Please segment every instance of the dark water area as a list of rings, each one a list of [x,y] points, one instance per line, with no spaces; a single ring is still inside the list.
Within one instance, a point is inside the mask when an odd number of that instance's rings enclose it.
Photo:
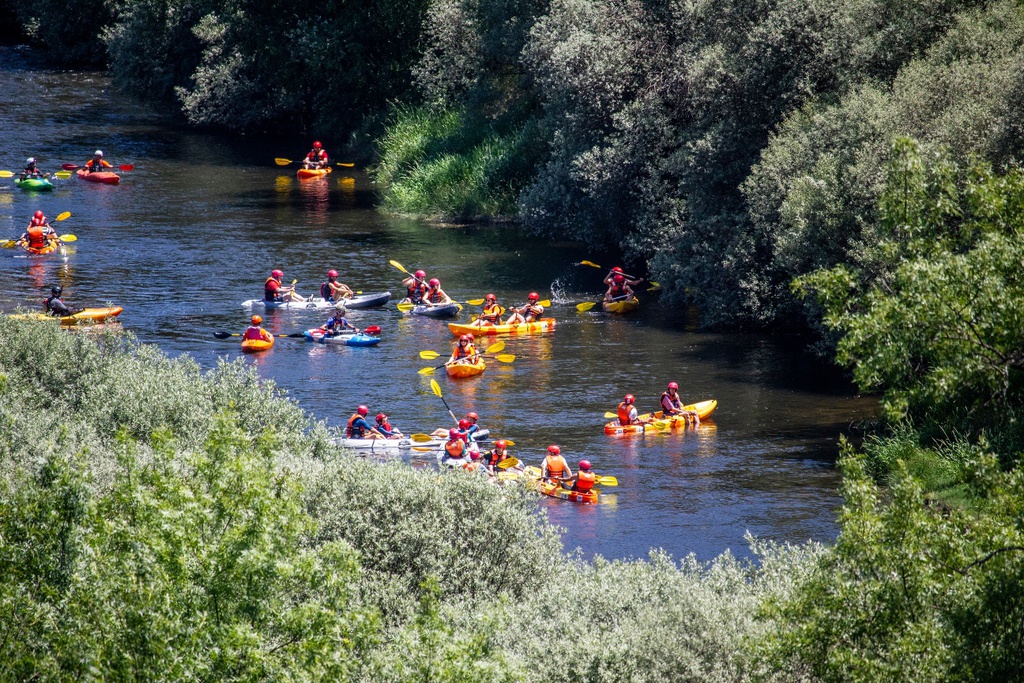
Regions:
[[[250,139],[187,131],[172,116],[119,95],[102,73],[48,70],[23,48],[0,48],[0,169],[18,172],[29,155],[50,172],[65,162],[81,164],[98,148],[115,164],[134,163],[117,188],[65,179],[53,193],[26,193],[0,178],[0,224],[7,238],[20,235],[34,210],[74,214],[57,231],[78,235],[66,258],[27,259],[13,249],[0,252],[7,286],[0,295],[0,308],[37,307],[54,283],[64,284],[66,301],[74,305],[121,304],[124,328],[173,355],[188,354],[204,367],[241,356],[237,339],[217,340],[213,331],[242,332],[250,312],[240,302],[258,297],[269,270],[280,267],[304,295],[314,292],[332,267],[356,290],[398,292],[402,275],[388,263],[392,259],[440,278],[449,294],[462,301],[494,292],[504,304],[521,303],[531,290],[553,298],[557,330],[549,336],[505,340],[514,364],[492,363],[481,377],[458,381],[436,376],[453,411],[480,413],[484,426],[515,441],[514,455],[536,465],[548,443],[559,443],[571,464],[586,456],[600,474],[615,475],[621,484],[602,504],[589,507],[546,498],[538,502],[551,521],[564,528],[566,548],[609,557],[644,557],[652,546],[708,560],[727,549],[746,556],[745,532],[781,541],[833,540],[839,478],[834,466],[839,435],[874,413],[875,400],[857,397],[838,371],[806,353],[800,340],[696,331],[694,314],[663,305],[649,293],[638,315],[626,318],[576,311],[574,305],[599,293],[603,271],[577,265],[585,258],[610,266],[579,243],[547,243],[509,226],[452,226],[383,216],[374,209],[375,188],[362,170],[339,168],[326,180],[298,182],[293,167],[275,167],[274,157],[301,158],[310,143],[291,137]],[[445,407],[430,390],[419,350],[449,351],[451,338],[443,321],[403,316],[392,303],[385,309],[350,312],[355,326],[381,325],[385,342],[374,348],[330,347],[282,337],[269,352],[243,359],[315,416],[340,426],[360,402],[385,413],[407,434],[451,424]],[[643,410],[654,410],[660,393],[670,379],[679,382],[685,399],[717,398],[720,408],[696,431],[629,437],[605,437],[602,417],[629,391]],[[299,332],[322,322],[328,315],[304,310],[268,312],[265,326],[273,333]],[[411,466],[430,467],[429,458],[413,455]]]

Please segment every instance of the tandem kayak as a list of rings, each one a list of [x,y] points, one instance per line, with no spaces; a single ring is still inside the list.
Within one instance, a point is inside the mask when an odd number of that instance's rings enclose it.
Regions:
[[[265,351],[270,349],[275,343],[272,335],[269,341],[262,339],[246,339],[241,342],[241,348],[243,352],[252,353]]]
[[[462,308],[459,304],[454,303],[450,304],[432,306],[426,305],[422,305],[414,306],[410,312],[415,315],[423,316],[442,319],[455,317]]]
[[[624,434],[638,434],[647,431],[662,431],[669,429],[686,426],[687,420],[683,415],[666,417],[660,411],[652,414],[644,414],[637,417],[642,421],[649,422],[649,424],[627,425],[621,425],[617,420],[607,423],[604,427],[605,433],[609,435]],[[684,406],[684,410],[696,411],[699,418],[703,420],[711,415],[717,407],[717,400],[711,399]]]
[[[89,173],[84,169],[78,169],[75,174],[81,179],[91,182],[113,185],[117,185],[120,181],[120,176],[112,172],[100,171]]]
[[[345,309],[345,301],[335,302],[318,298],[314,298],[303,301],[299,301],[277,302],[255,299],[242,302],[242,307],[247,308],[288,309]]]
[[[545,495],[570,501],[582,503],[597,504],[599,499],[599,494],[593,491],[581,492],[577,492],[563,487],[561,484],[553,482],[546,482],[537,480],[536,485],[538,490]]]
[[[332,440],[335,445],[363,452],[396,452],[410,450],[414,448],[421,448],[425,450],[433,450],[443,445],[444,441],[439,440],[420,442],[415,442],[407,438],[392,439],[372,438],[347,438],[343,437]]]
[[[331,173],[332,169],[329,167],[318,169],[310,169],[302,168],[298,169],[296,176],[300,179],[312,179],[325,177]]]
[[[40,178],[27,178],[22,180],[17,180],[14,182],[15,186],[23,190],[42,191],[50,191],[54,189],[54,185],[46,179]]]
[[[61,242],[58,240],[50,240],[47,245],[41,248],[35,248],[23,245],[18,245],[30,256],[43,256],[57,251],[61,246]]]
[[[343,299],[338,302],[348,309],[357,310],[371,308],[385,305],[391,299],[391,291],[381,292],[367,293]]]
[[[306,339],[319,343],[344,345],[351,346],[373,346],[381,342],[381,337],[360,333],[330,335],[324,330],[320,328],[314,328],[305,331],[303,334]]]
[[[510,325],[509,324],[476,326],[465,324],[449,323],[448,327],[453,335],[458,336],[463,334],[470,333],[476,336],[505,334],[518,335],[529,335],[540,334],[553,331],[557,322],[552,318],[542,318],[540,321]]]
[[[462,363],[460,362],[449,364],[445,366],[448,376],[452,378],[463,378],[470,377],[481,374],[486,368],[486,364],[484,360],[480,359],[475,363]]]
[[[605,312],[621,314],[629,313],[635,311],[639,306],[639,301],[635,296],[634,298],[618,301],[606,302],[602,302],[602,307]]]

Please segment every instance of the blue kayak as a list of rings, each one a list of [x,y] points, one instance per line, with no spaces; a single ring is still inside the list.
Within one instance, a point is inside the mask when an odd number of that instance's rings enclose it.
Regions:
[[[382,341],[380,337],[362,333],[330,335],[320,328],[313,328],[304,332],[303,336],[308,339],[317,343],[347,345],[350,346],[374,346]]]

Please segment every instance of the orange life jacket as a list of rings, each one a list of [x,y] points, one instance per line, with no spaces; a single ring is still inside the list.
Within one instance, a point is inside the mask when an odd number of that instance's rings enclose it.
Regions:
[[[682,410],[681,400],[679,399],[678,394],[674,397],[667,391],[662,393],[660,402],[664,414],[667,415],[671,413],[677,412]]]
[[[463,348],[461,344],[457,345],[453,355],[458,360],[472,356],[476,354],[475,345],[470,343]]]
[[[568,466],[563,456],[559,455],[548,455],[545,459],[544,463],[545,463],[549,477],[563,477],[568,467]]]
[[[628,425],[632,423],[630,414],[632,409],[632,404],[628,405],[624,402],[619,404],[617,411],[619,421],[621,425]]]
[[[445,445],[445,449],[447,453],[451,458],[458,459],[463,456],[467,448],[465,442],[458,438],[454,441],[448,441]]]
[[[352,415],[347,422],[346,435],[349,438],[363,438],[365,435],[365,427],[357,427],[353,424],[362,417],[364,417],[357,412]]]
[[[596,475],[590,471],[581,471],[578,473],[576,482],[573,488],[577,491],[582,492],[590,491],[596,483]]]
[[[47,246],[47,241],[44,229],[41,225],[32,225],[27,229],[28,239],[28,247],[35,249],[41,249]]]
[[[496,324],[500,322],[500,318],[506,310],[498,304],[494,303],[484,307],[483,311],[480,317],[486,321]]]

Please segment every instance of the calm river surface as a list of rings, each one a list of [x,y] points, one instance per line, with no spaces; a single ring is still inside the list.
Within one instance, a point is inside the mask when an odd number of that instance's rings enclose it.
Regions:
[[[640,314],[626,319],[576,311],[573,305],[601,290],[602,271],[577,265],[583,258],[615,266],[576,243],[544,244],[509,228],[444,226],[382,216],[374,210],[373,188],[363,172],[340,169],[328,181],[297,182],[292,169],[276,168],[273,157],[300,158],[310,140],[266,141],[185,132],[160,113],[119,96],[102,73],[45,70],[24,48],[0,48],[0,169],[19,171],[30,154],[48,171],[65,162],[82,164],[99,147],[114,164],[135,163],[118,188],[66,179],[53,194],[24,193],[0,179],[0,223],[4,237],[20,235],[34,210],[74,213],[57,231],[80,237],[68,258],[24,259],[13,249],[0,253],[7,286],[0,296],[0,309],[39,305],[50,285],[61,281],[71,305],[122,304],[124,327],[173,355],[188,354],[208,368],[222,357],[239,358],[238,341],[214,339],[214,330],[243,331],[248,314],[239,303],[258,296],[271,268],[282,268],[303,294],[313,292],[332,267],[356,290],[399,292],[401,274],[387,263],[391,258],[440,278],[449,293],[460,301],[494,291],[505,304],[521,302],[532,289],[554,298],[558,329],[552,336],[507,340],[506,352],[519,356],[513,365],[493,364],[478,378],[456,381],[437,376],[447,400],[458,415],[476,409],[484,426],[515,441],[514,455],[536,465],[548,443],[559,443],[571,463],[587,456],[599,473],[616,476],[621,484],[607,505],[585,506],[547,499],[539,501],[551,521],[563,527],[566,547],[613,558],[646,556],[651,546],[708,559],[726,550],[747,556],[744,532],[782,541],[833,540],[839,478],[834,466],[838,435],[874,411],[874,400],[857,398],[838,373],[802,352],[799,343],[765,337],[699,333],[689,318],[648,295]],[[406,434],[450,425],[450,418],[422,375],[419,350],[449,351],[450,337],[444,322],[404,316],[391,306],[349,315],[356,326],[381,325],[385,342],[374,348],[323,347],[298,339],[282,339],[266,354],[245,359],[318,418],[340,426],[360,402],[388,413]],[[679,381],[685,399],[718,398],[718,411],[695,432],[623,438],[605,437],[602,417],[629,391],[650,411],[668,380]],[[311,311],[266,314],[271,332],[299,332],[327,318]]]

